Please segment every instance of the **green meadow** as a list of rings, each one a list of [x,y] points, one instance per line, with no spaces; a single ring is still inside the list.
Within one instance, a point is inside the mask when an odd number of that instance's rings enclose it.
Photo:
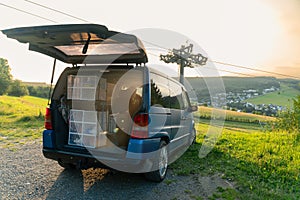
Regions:
[[[271,104],[283,106],[287,107],[291,107],[292,105],[292,101],[290,100],[294,98],[298,95],[300,95],[300,91],[285,84],[281,84],[280,90],[275,92],[270,93],[260,96],[253,98],[247,99],[246,101],[250,103],[258,105],[259,104]]]
[[[199,150],[204,143],[205,137],[210,127],[211,119],[217,119],[225,111],[204,107],[200,107],[199,111],[195,115],[197,134],[196,144],[190,147],[186,153],[179,159],[169,166],[177,175],[186,176],[190,175],[207,176],[217,174],[221,174],[223,179],[232,182],[234,186],[233,188],[220,188],[208,199],[300,199],[300,138],[299,134],[278,131],[276,132],[268,131],[257,122],[273,122],[276,118],[236,112],[230,111],[226,111],[224,126],[220,127],[221,133],[213,149],[203,158],[198,158]],[[0,96],[0,148],[14,148],[14,145],[26,143],[32,141],[41,141],[42,135],[45,108],[48,100],[39,98],[27,96],[21,98],[4,96]],[[203,199],[202,197],[192,196],[187,192],[186,195],[193,199]],[[212,110],[215,114],[212,118],[211,114]],[[172,179],[166,180],[169,184]]]
[[[29,96],[21,97],[0,96],[0,146],[12,146],[17,143],[23,143],[30,140],[35,139],[41,139],[43,127],[44,119],[44,114],[47,103],[47,99],[38,98]]]

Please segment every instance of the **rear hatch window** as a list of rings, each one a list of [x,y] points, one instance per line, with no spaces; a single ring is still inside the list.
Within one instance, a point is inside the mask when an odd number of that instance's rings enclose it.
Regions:
[[[4,30],[1,31],[10,38],[15,39],[22,43],[29,43],[29,49],[52,57],[67,63],[75,64],[88,63],[98,64],[121,63],[146,63],[148,60],[143,44],[136,36],[108,30],[105,26],[94,24],[69,24],[65,25],[58,25],[40,26],[16,28]]]

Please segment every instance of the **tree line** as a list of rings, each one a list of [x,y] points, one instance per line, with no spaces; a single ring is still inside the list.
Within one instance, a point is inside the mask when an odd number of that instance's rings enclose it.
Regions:
[[[47,98],[48,97],[49,87],[47,86],[37,86],[25,85],[22,81],[15,79],[13,79],[13,77],[11,73],[11,69],[8,63],[7,59],[1,58],[0,59],[0,95],[6,95],[19,97],[29,95],[43,98]]]

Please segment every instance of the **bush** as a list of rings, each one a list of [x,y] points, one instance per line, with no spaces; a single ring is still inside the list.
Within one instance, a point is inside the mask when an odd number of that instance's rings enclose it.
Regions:
[[[281,114],[278,123],[276,124],[276,128],[288,131],[289,132],[291,132],[300,133],[300,95],[293,99],[293,109],[289,109]]]
[[[19,97],[24,96],[29,94],[27,87],[25,85],[24,86],[20,80],[14,80],[9,87],[7,92],[9,96],[14,96]]]
[[[6,59],[0,58],[0,95],[2,95],[6,93],[8,88],[11,83],[12,76],[10,72],[10,66],[8,65],[8,61]]]
[[[49,94],[49,86],[27,86],[29,93],[30,96],[40,97],[43,98],[47,98]]]

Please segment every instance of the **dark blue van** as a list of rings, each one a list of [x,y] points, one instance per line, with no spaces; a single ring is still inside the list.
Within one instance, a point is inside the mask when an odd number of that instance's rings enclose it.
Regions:
[[[49,105],[46,111],[45,122],[46,129],[43,133],[43,153],[46,158],[56,160],[63,168],[75,168],[104,167],[132,173],[143,173],[147,179],[159,182],[165,178],[168,164],[174,161],[183,154],[195,139],[196,134],[192,112],[197,110],[196,106],[191,106],[189,98],[185,87],[176,80],[152,68],[146,64],[148,60],[146,52],[141,41],[133,35],[110,31],[104,26],[92,24],[75,24],[17,28],[2,31],[8,36],[24,43],[29,43],[29,49],[48,55],[63,62],[72,64],[72,67],[67,67],[61,74],[53,90]]]

